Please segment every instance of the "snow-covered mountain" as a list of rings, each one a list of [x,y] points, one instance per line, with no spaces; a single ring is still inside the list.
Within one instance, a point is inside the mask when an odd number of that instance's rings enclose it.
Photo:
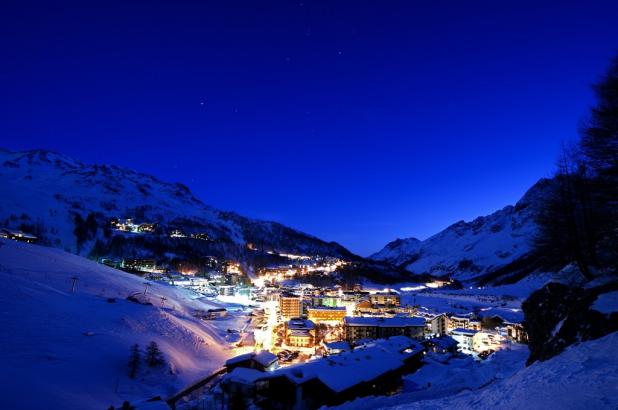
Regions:
[[[94,250],[98,256],[116,256],[151,257],[156,253],[173,253],[180,241],[170,241],[167,233],[174,228],[182,229],[186,233],[206,234],[211,240],[182,242],[183,255],[211,255],[247,260],[255,256],[256,252],[247,250],[247,244],[251,243],[260,250],[281,253],[334,256],[352,259],[358,258],[337,243],[324,241],[275,222],[253,220],[231,212],[224,212],[210,207],[194,196],[187,187],[179,183],[168,183],[151,176],[116,166],[90,165],[57,153],[40,150],[17,152],[0,149],[0,226],[25,230],[38,236],[42,243],[87,256]],[[137,237],[126,234],[123,238],[109,234],[109,223],[112,218],[133,218],[138,221],[156,223],[162,234],[156,238],[152,235]],[[89,226],[81,226],[90,214]]]
[[[487,216],[479,217],[470,222],[459,221],[440,232],[423,241],[414,238],[398,239],[388,244],[380,251],[370,256],[371,259],[388,262],[401,266],[416,274],[430,274],[436,276],[447,276],[462,281],[476,281],[490,279],[503,280],[511,275],[516,275],[521,267],[527,264],[526,257],[531,248],[531,241],[537,229],[534,221],[540,197],[547,195],[553,181],[546,179],[538,181],[514,206],[508,206]]]
[[[0,310],[0,361],[4,370],[0,376],[3,388],[0,403],[1,409],[42,408],[73,409],[102,409],[114,404],[157,396],[167,397],[218,367],[233,353],[226,340],[227,328],[242,327],[247,318],[232,319],[225,321],[203,321],[193,316],[194,310],[220,307],[215,303],[201,301],[185,289],[152,282],[144,295],[144,280],[136,276],[104,266],[58,249],[0,239],[0,280],[3,298],[7,301]],[[167,365],[156,370],[143,365],[135,379],[128,378],[127,365],[130,346],[137,343],[143,349],[154,340],[164,353]],[[72,291],[73,278],[77,278],[76,288]],[[134,302],[126,298],[136,294]]]

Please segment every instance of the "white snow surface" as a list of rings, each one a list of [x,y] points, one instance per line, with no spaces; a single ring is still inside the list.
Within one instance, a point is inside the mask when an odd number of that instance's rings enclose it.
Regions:
[[[324,242],[315,237],[274,222],[249,219],[231,212],[221,211],[207,205],[193,195],[187,187],[179,183],[170,183],[133,170],[116,166],[86,164],[61,154],[43,150],[15,152],[0,148],[0,227],[18,228],[22,223],[41,228],[46,244],[72,252],[87,255],[95,241],[87,243],[78,250],[75,234],[74,214],[79,214],[85,218],[88,213],[99,213],[108,218],[127,218],[138,212],[143,213],[144,219],[135,222],[169,223],[175,221],[189,221],[199,232],[208,234],[211,238],[242,247],[250,240],[258,240],[277,249],[282,245],[285,252],[289,246],[295,252],[337,254],[346,251],[338,245]]]
[[[592,309],[605,314],[610,314],[614,312],[618,312],[618,291],[614,291],[599,295],[597,299],[594,302],[591,308]]]
[[[529,190],[516,205],[506,207],[487,216],[479,217],[470,222],[459,221],[440,232],[422,241],[415,238],[399,239],[388,244],[380,251],[369,257],[375,260],[385,261],[404,266],[411,272],[420,274],[427,273],[437,276],[448,275],[459,280],[468,281],[507,264],[527,254],[531,248],[531,241],[538,229],[534,221],[535,206],[551,184],[550,180],[542,179]]]
[[[74,409],[100,409],[129,400],[133,402],[158,395],[166,397],[219,367],[232,353],[226,339],[226,328],[239,328],[247,318],[239,316],[228,320],[203,322],[190,315],[193,310],[220,306],[215,303],[196,299],[196,295],[183,289],[152,283],[144,297],[145,281],[140,278],[59,250],[7,240],[0,240],[0,279],[3,301],[0,311],[0,360],[2,364],[0,404],[1,409],[28,409],[51,408]],[[156,341],[169,363],[166,367],[159,369],[142,368],[134,380],[127,378],[129,346],[138,343],[143,350],[150,341]],[[128,295],[139,293],[142,300],[148,298],[153,305],[145,305],[126,300]],[[78,277],[77,290],[71,294],[72,277]],[[161,308],[161,297],[167,298]],[[109,303],[108,298],[116,298],[114,303]]]
[[[369,409],[409,410],[466,409],[494,409],[525,410],[558,409],[578,410],[583,409],[618,409],[618,358],[615,353],[615,348],[618,344],[618,331],[602,338],[571,346],[563,353],[547,361],[535,363],[528,367],[518,370],[512,375],[495,381],[477,390],[475,385],[459,393],[438,398],[415,401],[421,393],[414,392],[385,397],[364,399],[345,404],[340,408],[349,409]],[[437,382],[448,387],[448,381],[442,381],[438,379]],[[470,377],[474,377],[473,371],[468,373]],[[454,379],[445,376],[455,383]]]

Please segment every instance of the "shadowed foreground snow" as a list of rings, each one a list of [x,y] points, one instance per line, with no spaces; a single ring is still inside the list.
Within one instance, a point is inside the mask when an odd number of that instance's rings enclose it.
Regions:
[[[191,310],[212,308],[212,303],[204,303],[183,289],[152,283],[146,294],[153,305],[144,305],[126,300],[130,294],[139,293],[142,299],[145,286],[143,279],[58,250],[0,239],[0,284],[3,300],[0,309],[0,360],[3,370],[0,374],[0,408],[30,409],[49,408],[76,409],[102,409],[127,399],[132,401],[157,395],[166,396],[220,366],[231,353],[225,338],[227,327],[238,327],[242,318],[233,318],[227,321],[205,323],[192,317]],[[138,342],[143,350],[150,341],[156,341],[168,360],[169,366],[154,371],[143,366],[136,380],[127,378],[127,364],[130,346]],[[73,276],[79,277],[76,293],[70,293]],[[161,297],[165,305],[161,309]]]
[[[392,410],[415,409],[431,410],[438,409],[519,409],[523,410],[550,409],[618,409],[618,359],[615,350],[618,345],[618,333],[613,333],[602,338],[573,346],[560,355],[544,362],[538,362],[517,372],[513,375],[478,390],[467,390],[455,395],[438,399],[417,401],[413,402],[415,393],[409,393],[383,398],[371,398],[346,404],[340,407],[347,409],[387,409]]]

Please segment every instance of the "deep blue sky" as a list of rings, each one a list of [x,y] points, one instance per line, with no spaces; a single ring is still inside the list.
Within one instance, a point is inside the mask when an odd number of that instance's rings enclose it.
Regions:
[[[538,178],[550,175],[562,141],[575,137],[577,125],[593,100],[589,87],[603,71],[618,45],[618,2],[556,2],[488,1],[316,2],[309,0],[273,2],[259,1],[207,1],[155,3],[114,2],[46,2],[4,1],[0,18],[0,145],[13,149],[48,148],[91,162],[113,163],[156,175],[164,180],[185,182],[206,203],[253,217],[275,220],[342,244],[362,255],[379,250],[385,243],[398,237],[416,236],[422,239],[461,219],[470,219],[515,202]]]

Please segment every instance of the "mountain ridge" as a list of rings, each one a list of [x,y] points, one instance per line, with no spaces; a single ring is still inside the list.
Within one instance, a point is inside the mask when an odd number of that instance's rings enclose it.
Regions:
[[[531,251],[531,243],[537,232],[535,220],[542,198],[546,196],[553,185],[553,179],[542,178],[526,191],[522,198],[513,205],[508,205],[488,215],[478,217],[468,222],[461,220],[452,224],[443,230],[422,241],[414,237],[395,240],[389,243],[381,250],[369,256],[370,259],[391,263],[404,268],[415,274],[430,274],[434,276],[453,278],[465,282],[487,281],[493,274],[501,269],[507,268],[502,276],[514,273],[515,268],[507,269],[512,265],[521,264]],[[536,268],[533,263],[525,269],[532,270]]]
[[[258,252],[246,250],[250,245],[265,253],[316,254],[356,260],[362,259],[338,243],[325,241],[315,236],[273,221],[264,221],[245,217],[232,211],[219,210],[198,199],[184,183],[163,181],[156,177],[127,168],[114,165],[87,164],[63,154],[47,150],[12,151],[0,147],[0,225],[15,229],[25,228],[40,237],[42,243],[87,256],[98,246],[97,250],[109,252],[120,247],[116,256],[122,256],[131,250],[118,242],[149,242],[126,234],[122,240],[109,234],[109,221],[114,218],[133,218],[139,221],[156,223],[165,230],[175,228],[207,234],[210,241],[195,241],[181,245],[196,248],[194,253],[246,260],[255,257]],[[95,233],[81,242],[75,236],[79,219],[86,219],[91,214],[96,226]],[[140,243],[142,247],[156,247],[157,244]]]

